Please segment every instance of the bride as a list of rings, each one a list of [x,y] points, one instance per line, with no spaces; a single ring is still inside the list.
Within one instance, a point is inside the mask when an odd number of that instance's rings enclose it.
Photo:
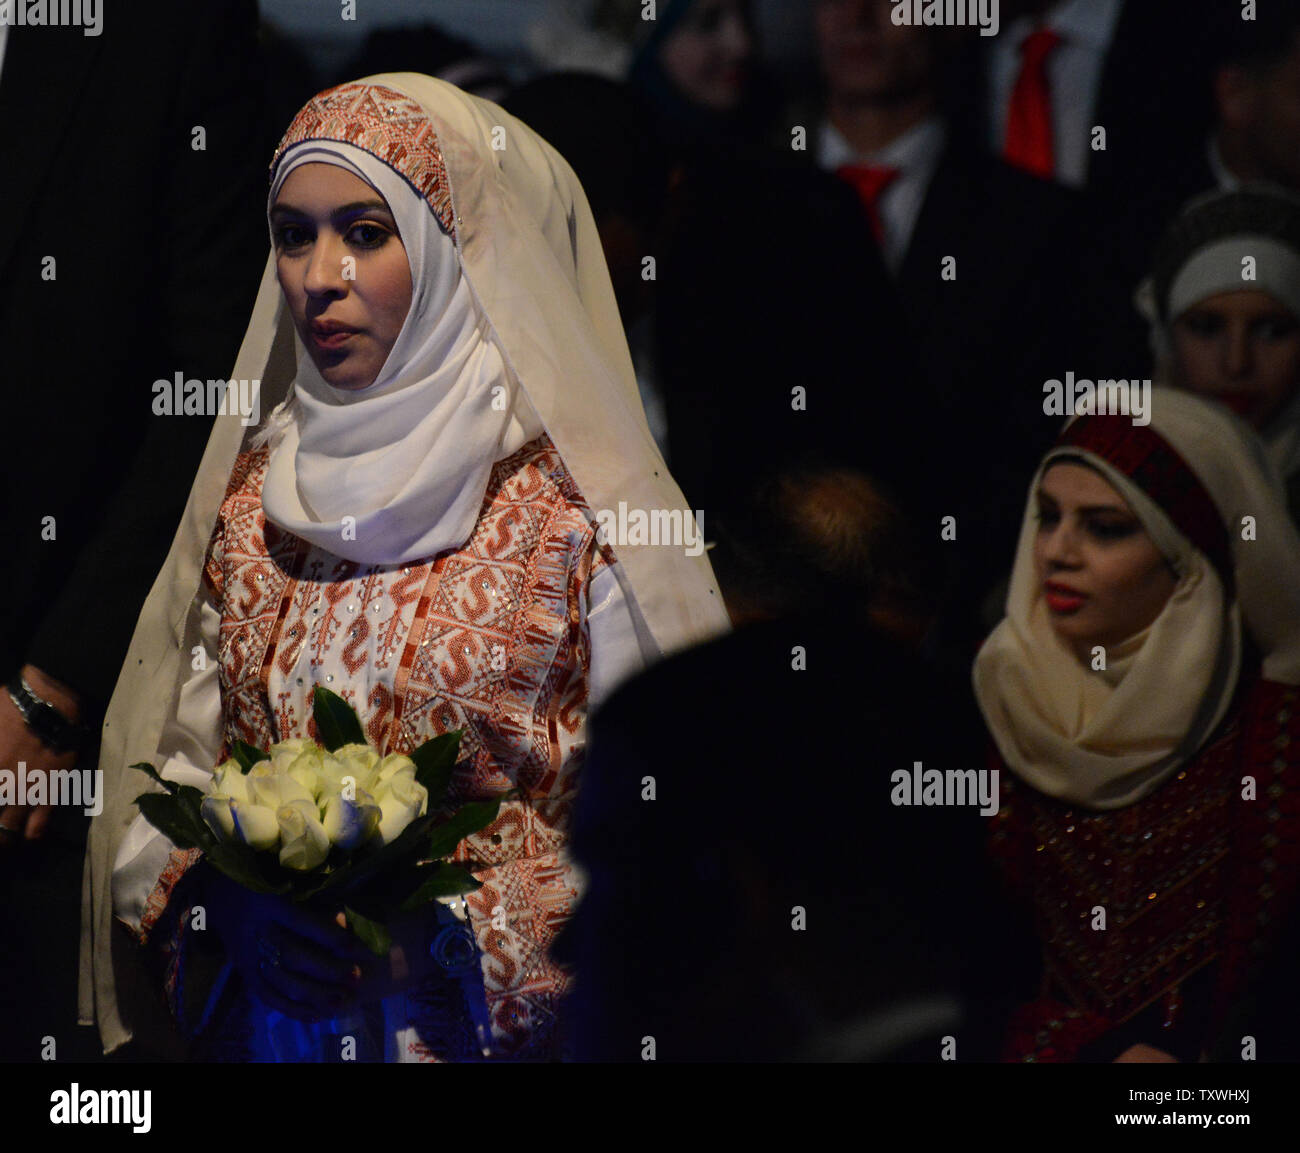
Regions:
[[[499,108],[428,77],[396,73],[322,92],[296,116],[273,158],[268,210],[273,250],[233,378],[259,378],[262,410],[277,404],[259,430],[220,416],[165,567],[142,613],[104,725],[102,756],[107,803],[91,829],[86,871],[80,1016],[98,1021],[106,1052],[132,1038],[126,990],[153,961],[178,1024],[199,1059],[292,1059],[322,1054],[320,1029],[367,1014],[375,1030],[373,1058],[412,1060],[557,1057],[556,1008],[568,981],[546,951],[582,887],[565,850],[588,713],[620,680],[662,655],[726,630],[726,616],[707,559],[682,549],[598,539],[597,514],[611,508],[686,509],[647,429],[595,227],[577,178],[552,148]],[[236,739],[261,747],[309,735],[312,691],[320,684],[346,698],[379,751],[407,753],[435,734],[464,729],[451,803],[521,791],[455,854],[483,884],[455,908],[395,928],[393,953],[377,962],[332,918],[238,888],[143,821],[132,801],[149,783],[128,765],[151,760],[168,779],[204,788]],[[467,980],[453,981],[430,956],[432,940],[457,915],[478,958]],[[136,955],[113,942],[123,925],[137,941]]]

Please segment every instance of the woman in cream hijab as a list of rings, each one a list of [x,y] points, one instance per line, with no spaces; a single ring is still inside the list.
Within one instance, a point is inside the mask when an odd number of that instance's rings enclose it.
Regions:
[[[1229,1011],[1248,988],[1255,951],[1295,905],[1297,862],[1286,846],[1300,834],[1295,798],[1300,779],[1300,732],[1300,545],[1259,441],[1228,411],[1184,393],[1162,390],[1153,397],[1151,424],[1140,427],[1124,416],[1079,416],[1068,424],[1033,480],[1003,620],[979,651],[973,671],[976,695],[997,750],[1003,793],[992,840],[1013,885],[1035,910],[1046,970],[1042,996],[1018,1015],[1007,1050],[1017,1060],[1196,1058],[1213,1048]]]
[[[122,943],[122,926],[164,964],[171,1009],[201,1056],[284,1057],[249,1021],[329,1017],[326,1007],[353,1002],[356,956],[342,930],[235,892],[145,823],[132,804],[145,779],[127,765],[152,760],[167,778],[203,787],[236,738],[258,745],[307,736],[312,688],[320,683],[347,698],[381,752],[407,752],[438,732],[466,729],[453,797],[472,800],[518,786],[522,795],[457,853],[484,883],[461,907],[481,951],[481,983],[465,992],[403,956],[365,989],[385,989],[383,1054],[389,1060],[556,1056],[555,1010],[567,983],[546,952],[582,885],[564,850],[589,711],[622,679],[662,655],[726,630],[725,612],[691,514],[681,541],[605,540],[603,510],[686,510],[648,431],[590,210],[571,169],[547,144],[499,108],[428,77],[395,73],[341,86],[318,95],[295,118],[273,159],[268,207],[273,249],[233,378],[258,380],[264,425],[220,415],[173,547],[142,614],[105,722],[102,756],[107,802],[92,826],[85,875],[81,1017],[97,1021],[108,1052],[132,1037],[126,990],[141,964]],[[188,910],[202,896],[223,933],[189,929]]]

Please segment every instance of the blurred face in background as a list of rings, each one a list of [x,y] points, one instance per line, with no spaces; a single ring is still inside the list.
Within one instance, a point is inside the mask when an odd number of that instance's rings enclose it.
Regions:
[[[667,37],[659,49],[659,62],[664,72],[682,95],[695,103],[717,112],[730,112],[740,106],[744,95],[747,68],[753,52],[753,37],[745,0],[695,0],[690,9]]]
[[[1161,612],[1176,587],[1177,578],[1121,495],[1097,471],[1080,464],[1061,462],[1046,469],[1037,494],[1039,525],[1034,544],[1035,571],[1053,631],[1086,664],[1094,646],[1112,647],[1147,628]]]
[[[1300,190],[1300,36],[1296,36],[1288,55],[1279,63],[1257,74],[1245,69],[1225,68],[1216,77],[1215,86],[1222,132],[1235,142],[1234,155],[1250,169],[1242,173],[1245,178],[1270,180]]]
[[[884,101],[910,99],[926,92],[931,86],[934,59],[932,29],[894,24],[889,17],[893,6],[890,0],[814,0],[814,23],[820,66],[833,99]]]
[[[1300,387],[1300,319],[1268,294],[1255,290],[1218,294],[1196,304],[1177,317],[1172,326],[1173,363],[1172,382],[1176,386],[1220,402],[1251,423],[1257,430],[1262,429],[1288,404]]]

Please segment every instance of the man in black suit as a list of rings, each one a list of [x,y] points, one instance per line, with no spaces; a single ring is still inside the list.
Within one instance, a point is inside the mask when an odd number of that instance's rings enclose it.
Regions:
[[[956,542],[968,611],[972,611],[1009,564],[1029,476],[1058,422],[1043,415],[1043,382],[1080,364],[1069,324],[1076,294],[1081,206],[1077,195],[1017,171],[963,138],[949,111],[953,43],[948,30],[895,25],[887,0],[817,0],[813,13],[825,99],[813,154],[819,166],[856,187],[895,281],[922,376],[938,399],[934,411],[916,410],[909,427],[923,471],[913,479],[937,514],[956,517]]]
[[[229,377],[256,292],[267,245],[262,215],[263,165],[272,140],[260,117],[263,82],[256,51],[255,0],[175,6],[162,0],[104,4],[98,35],[80,27],[10,26],[0,76],[0,147],[7,159],[0,208],[10,225],[0,237],[0,343],[6,409],[2,525],[5,548],[0,606],[0,671],[14,689],[0,694],[0,768],[11,774],[25,762],[28,778],[97,765],[97,720],[111,693],[138,614],[171,542],[214,415],[163,415],[154,382]],[[6,924],[4,1057],[38,1060],[41,1035],[74,1036],[78,908],[86,820],[81,807],[8,804],[0,815],[0,913]]]

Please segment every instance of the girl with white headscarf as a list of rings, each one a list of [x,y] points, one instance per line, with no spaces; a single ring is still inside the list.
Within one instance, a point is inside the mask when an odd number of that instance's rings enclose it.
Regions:
[[[1082,416],[1070,421],[1034,476],[1003,619],[981,648],[974,666],[975,693],[996,747],[1003,792],[992,841],[1015,887],[1034,908],[1046,966],[1042,997],[1017,1014],[1007,1055],[1018,1060],[1108,1059],[1137,1045],[1192,1061],[1209,1049],[1249,984],[1251,970],[1272,929],[1295,908],[1298,861],[1288,847],[1300,834],[1300,700],[1300,545],[1257,437],[1231,413],[1188,394],[1157,391],[1149,427],[1122,416]]]
[[[149,759],[170,779],[203,787],[235,739],[259,746],[307,736],[313,688],[319,683],[348,699],[381,752],[407,752],[442,731],[465,729],[451,798],[458,802],[521,789],[490,827],[467,839],[457,855],[482,883],[463,909],[481,954],[482,986],[465,994],[441,976],[406,983],[383,999],[382,1058],[396,1060],[556,1056],[556,1009],[567,982],[546,952],[582,885],[564,850],[588,713],[622,679],[662,655],[726,630],[725,612],[691,514],[682,540],[596,536],[605,510],[686,510],[647,428],[594,224],[576,177],[555,151],[501,109],[429,77],[394,73],[326,90],[300,111],[275,154],[269,203],[274,247],[233,377],[259,380],[264,428],[219,416],[177,538],[142,614],[105,722],[102,757],[107,800],[89,835],[84,900],[81,1018],[98,1022],[107,1052],[132,1037],[124,991],[138,971],[121,953],[121,927],[164,959],[172,1011],[200,1055],[248,1059],[286,1056],[254,1023],[272,1021],[303,979],[352,961],[331,926],[298,924],[298,970],[259,976],[242,963],[248,929],[226,936],[224,951],[187,926],[187,911],[208,884],[214,905],[243,900],[231,924],[288,918],[205,878],[198,850],[178,851],[134,810],[142,778],[125,767]],[[333,165],[383,211],[342,204],[332,216],[392,219],[409,267],[410,306],[373,379],[348,380],[342,346],[365,349],[377,326],[348,329],[378,299],[364,264],[340,275],[312,268],[277,285],[277,268],[307,228],[300,211],[277,198],[303,165]]]
[[[1254,183],[1233,191],[1211,193],[1191,201],[1168,227],[1155,252],[1151,274],[1138,290],[1137,305],[1150,324],[1158,383],[1204,395],[1232,409],[1249,422],[1265,441],[1271,461],[1286,485],[1291,518],[1300,525],[1300,197],[1286,188]]]

